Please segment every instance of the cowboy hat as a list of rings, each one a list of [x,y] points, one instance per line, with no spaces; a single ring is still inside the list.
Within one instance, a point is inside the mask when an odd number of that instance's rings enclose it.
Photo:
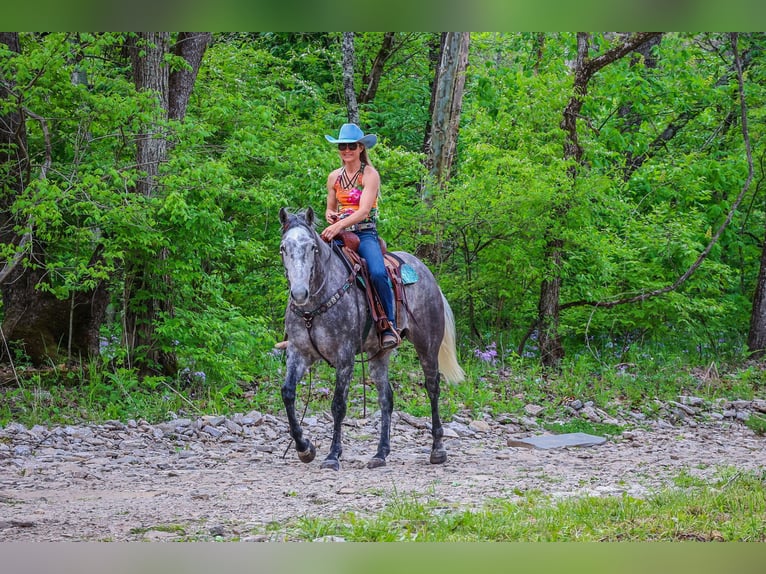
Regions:
[[[342,125],[339,132],[339,137],[336,139],[329,135],[324,135],[328,142],[335,144],[342,143],[353,143],[357,142],[362,144],[367,149],[373,148],[377,141],[377,135],[373,134],[369,134],[365,135],[363,131],[355,124],[351,123],[347,123]]]

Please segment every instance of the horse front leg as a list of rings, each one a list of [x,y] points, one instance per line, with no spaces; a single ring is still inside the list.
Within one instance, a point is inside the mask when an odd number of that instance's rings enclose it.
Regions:
[[[331,407],[333,419],[333,435],[329,453],[322,463],[321,467],[326,469],[339,470],[340,466],[339,460],[342,453],[342,424],[347,411],[347,401],[350,382],[353,375],[353,359],[350,364],[337,367],[336,372],[335,390]]]
[[[285,408],[288,421],[290,434],[295,443],[297,453],[300,460],[305,463],[309,463],[315,458],[316,450],[311,441],[303,437],[303,432],[296,414],[295,408],[296,388],[297,384],[305,373],[308,366],[303,359],[288,352],[288,356],[285,381],[281,390],[281,394]]]
[[[371,379],[375,382],[378,395],[378,404],[381,414],[379,443],[376,453],[367,464],[367,468],[371,469],[381,467],[386,465],[386,458],[390,452],[390,434],[391,418],[393,411],[393,392],[388,377],[388,366],[389,356],[388,354],[370,363],[370,373]]]
[[[444,432],[439,414],[439,408],[438,404],[440,393],[440,376],[438,370],[436,369],[426,373],[426,387],[430,402],[432,418],[432,433],[433,443],[429,461],[433,464],[441,464],[447,461],[447,453],[443,443],[443,436]]]

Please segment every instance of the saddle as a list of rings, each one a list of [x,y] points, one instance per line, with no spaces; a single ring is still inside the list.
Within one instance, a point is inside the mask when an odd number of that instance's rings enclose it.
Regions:
[[[347,264],[351,266],[359,266],[362,286],[366,294],[374,325],[379,334],[391,327],[377,293],[373,286],[368,273],[366,263],[358,252],[360,241],[357,235],[350,231],[343,231],[335,238],[342,243],[341,253],[346,259]],[[393,290],[397,323],[400,324],[399,318],[403,309],[410,310],[407,308],[404,285],[415,282],[412,278],[413,270],[394,254],[388,252],[385,241],[379,237],[380,244],[385,264]],[[410,278],[407,282],[403,279],[402,271],[405,266],[411,272],[406,274]]]

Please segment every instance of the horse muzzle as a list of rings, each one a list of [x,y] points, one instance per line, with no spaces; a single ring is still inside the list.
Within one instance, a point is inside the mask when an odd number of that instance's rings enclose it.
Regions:
[[[296,305],[303,305],[308,301],[309,297],[309,289],[305,286],[296,286],[291,288],[290,293],[293,300]]]

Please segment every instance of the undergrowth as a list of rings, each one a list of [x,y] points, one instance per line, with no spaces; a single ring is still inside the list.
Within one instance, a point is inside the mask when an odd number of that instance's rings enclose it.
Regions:
[[[560,422],[572,400],[588,401],[608,413],[634,411],[654,416],[658,401],[677,400],[680,395],[693,395],[707,400],[762,398],[766,392],[766,376],[760,365],[743,361],[727,363],[712,360],[701,366],[679,360],[676,355],[647,354],[643,361],[608,364],[585,353],[566,359],[558,372],[542,369],[537,359],[486,353],[470,353],[460,359],[467,378],[459,384],[441,384],[440,412],[444,421],[461,412],[473,416],[506,414],[524,416],[524,405],[537,405],[548,429],[557,432],[592,432],[613,435],[613,429],[580,421]],[[283,410],[280,391],[284,376],[284,355],[269,350],[254,362],[251,380],[219,383],[201,372],[182,371],[176,378],[152,377],[139,378],[134,371],[95,361],[88,364],[34,369],[17,366],[13,373],[6,372],[0,387],[0,425],[13,421],[28,424],[64,424],[135,419],[157,422],[179,416],[257,411],[281,414]],[[395,408],[420,417],[430,416],[430,406],[414,347],[405,343],[391,360],[390,382],[394,391]],[[334,371],[327,365],[317,364],[306,374],[297,391],[299,413],[329,411],[334,387]],[[349,417],[367,417],[377,410],[377,389],[369,380],[369,365],[358,360],[349,393]],[[747,424],[758,434],[766,432],[765,418],[756,416]]]

